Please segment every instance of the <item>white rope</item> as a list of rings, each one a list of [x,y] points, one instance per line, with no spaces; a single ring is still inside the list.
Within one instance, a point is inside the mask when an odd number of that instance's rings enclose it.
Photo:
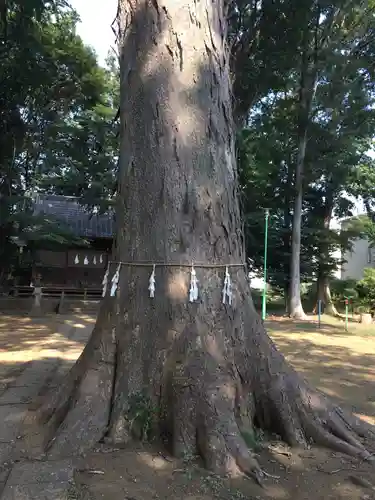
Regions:
[[[121,264],[122,266],[135,267],[166,267],[187,268],[191,268],[192,264],[182,263],[176,263],[154,262],[156,263],[144,261],[137,262],[115,261],[109,261],[108,264]],[[222,268],[239,267],[246,268],[246,264],[242,263],[215,264],[211,264],[199,263],[194,262],[194,268],[204,268],[211,269]]]
[[[189,301],[191,302],[195,302],[198,298],[198,281],[196,276],[196,272],[193,265],[192,264],[191,271],[191,277],[190,286]]]
[[[116,295],[120,274],[121,265],[133,267],[152,267],[152,271],[150,276],[148,289],[150,298],[154,298],[156,290],[156,266],[173,267],[188,267],[187,264],[167,263],[132,262],[109,261],[107,269],[103,279],[103,290],[102,297],[106,295],[108,284],[109,268],[111,264],[117,264],[117,269],[111,280],[112,283],[110,293],[112,297]],[[246,268],[246,265],[237,263],[224,265],[222,264],[194,264],[189,264],[190,270],[190,278],[189,301],[192,303],[198,300],[199,293],[198,286],[198,281],[195,267],[208,268],[212,269],[225,267],[225,273],[224,284],[222,292],[222,303],[224,304],[232,305],[233,297],[233,290],[231,277],[229,271],[229,267],[239,267]],[[75,258],[78,259],[78,254]]]
[[[232,285],[231,278],[230,276],[228,267],[226,267],[224,283],[223,291],[222,292],[223,296],[222,303],[226,305],[226,301],[228,298],[228,304],[231,305],[232,303],[232,295],[233,297],[232,290]]]
[[[108,284],[109,266],[108,266],[106,270],[105,275],[104,275],[102,283],[103,287],[102,293],[102,297],[105,297],[107,289]]]
[[[111,297],[113,297],[116,295],[116,291],[117,291],[120,274],[120,272],[121,264],[119,264],[115,273],[112,278],[112,284],[110,294]]]
[[[154,264],[153,266],[153,270],[151,275],[149,279],[149,285],[148,289],[150,293],[149,295],[151,299],[155,297],[155,270],[156,266]]]

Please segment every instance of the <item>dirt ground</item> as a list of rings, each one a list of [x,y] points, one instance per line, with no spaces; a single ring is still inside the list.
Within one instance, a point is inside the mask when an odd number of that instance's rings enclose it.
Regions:
[[[151,446],[140,446],[124,449],[114,449],[101,445],[76,465],[75,482],[64,496],[49,496],[56,500],[80,498],[90,499],[135,500],[168,499],[185,500],[280,499],[301,500],[310,499],[365,500],[375,499],[375,466],[330,451],[314,448],[307,450],[291,450],[276,442],[270,444],[261,440],[258,444],[269,448],[259,453],[259,461],[268,475],[263,489],[247,478],[227,480],[208,473],[191,461],[177,461]],[[293,365],[310,381],[342,405],[349,408],[366,420],[375,424],[375,327],[364,327],[354,324],[349,324],[349,333],[345,332],[343,323],[327,319],[319,330],[315,322],[297,324],[281,318],[275,318],[267,323],[269,332],[279,347]],[[67,335],[53,333],[57,330],[51,321],[31,322],[26,318],[4,319],[0,317],[0,372],[3,386],[23,366],[35,360],[58,359],[67,367],[74,361],[83,345],[84,336],[73,340]]]

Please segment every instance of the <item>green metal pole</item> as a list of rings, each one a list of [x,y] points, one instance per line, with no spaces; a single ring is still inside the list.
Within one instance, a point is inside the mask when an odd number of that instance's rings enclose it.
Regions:
[[[348,304],[349,300],[347,298],[345,301],[345,330],[347,333],[348,329]]]
[[[268,225],[269,213],[268,209],[266,209],[265,214],[265,227],[264,250],[264,277],[263,275],[264,283],[262,301],[262,320],[265,321],[266,315],[266,311],[267,289],[267,267],[268,233]]]

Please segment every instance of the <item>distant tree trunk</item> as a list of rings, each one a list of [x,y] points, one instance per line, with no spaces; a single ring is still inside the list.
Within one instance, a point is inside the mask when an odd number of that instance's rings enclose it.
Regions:
[[[298,138],[298,151],[296,165],[294,184],[295,195],[292,228],[291,258],[290,275],[290,292],[289,299],[290,301],[289,312],[290,317],[297,319],[305,319],[306,316],[302,306],[301,299],[300,260],[301,248],[301,232],[303,197],[303,182],[307,141],[307,135],[312,105],[316,87],[317,73],[317,57],[318,45],[315,43],[313,55],[313,63],[309,62],[311,58],[310,37],[309,31],[307,27],[303,35],[299,95]],[[317,22],[315,37],[317,37],[319,19]]]
[[[35,424],[28,435],[34,445],[39,429],[52,457],[80,453],[102,438],[113,443],[123,443],[152,432],[161,438],[176,456],[200,454],[208,468],[221,473],[234,473],[238,468],[261,480],[262,472],[242,437],[244,432],[252,432],[255,425],[278,433],[290,444],[307,445],[311,440],[363,458],[371,457],[354,433],[372,435],[368,425],[331,404],[326,397],[310,388],[285,361],[268,336],[253,306],[246,274],[238,199],[223,2],[215,0],[121,0],[119,7],[121,66],[121,121],[120,184],[117,218],[118,228],[114,260],[121,262],[119,290],[116,299],[105,297],[92,338],[64,385],[26,420]],[[229,268],[233,284],[234,300],[232,306],[221,302],[226,264],[241,265]],[[196,302],[189,303],[190,265],[195,262],[200,296]],[[147,289],[153,263],[166,263],[156,268],[155,299],[150,298]]]
[[[287,180],[286,182],[287,186],[285,199],[284,216],[283,227],[284,231],[283,236],[283,251],[285,256],[290,255],[291,253],[291,230],[292,226],[291,205],[291,195],[293,180],[293,175],[292,160],[290,156],[287,165]],[[290,268],[291,260],[284,258],[283,269],[285,278],[284,281],[284,290],[285,312],[287,314],[289,313],[290,299],[289,300],[290,288]]]
[[[329,277],[325,276],[319,276],[317,283],[317,303],[320,299],[322,306],[322,311],[326,314],[338,316],[339,314],[333,302],[331,294],[329,281]],[[317,305],[314,310],[315,314],[317,311]]]
[[[296,166],[295,185],[295,195],[292,230],[291,256],[290,273],[289,315],[293,318],[298,319],[305,319],[305,315],[301,301],[300,259],[301,249],[301,231],[302,213],[303,191],[303,176],[307,137],[307,125],[300,131],[297,162]]]
[[[322,308],[326,314],[335,315],[339,315],[332,300],[330,289],[330,279],[329,270],[327,267],[327,263],[330,259],[329,245],[327,241],[327,233],[329,230],[332,217],[333,207],[333,193],[328,189],[325,194],[325,201],[322,214],[323,226],[324,231],[322,235],[318,250],[318,268],[317,291],[317,298],[316,302],[321,301]],[[315,306],[315,313],[317,309],[317,305]]]

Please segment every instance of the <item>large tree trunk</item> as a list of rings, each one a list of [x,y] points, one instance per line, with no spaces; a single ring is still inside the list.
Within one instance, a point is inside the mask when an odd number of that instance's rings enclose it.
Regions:
[[[279,433],[288,443],[306,445],[311,440],[363,458],[370,456],[356,435],[372,435],[368,425],[335,407],[321,394],[311,390],[287,363],[271,341],[253,307],[246,272],[238,200],[223,3],[216,0],[121,0],[119,12],[121,49],[121,116],[120,189],[117,215],[118,229],[114,260],[122,261],[119,288],[113,305],[109,297],[103,303],[93,336],[65,385],[35,412],[35,421],[48,431],[43,446],[49,442],[49,453],[54,456],[81,452],[102,438],[115,443],[125,443],[135,436],[146,436],[151,432],[161,436],[175,455],[200,454],[209,468],[215,471],[233,473],[240,469],[261,480],[262,472],[241,436],[256,426]],[[224,273],[227,263],[233,283],[234,300],[231,306],[222,304]],[[197,271],[199,295],[197,302],[189,303],[190,266],[193,262]],[[148,283],[153,263],[157,264],[155,299],[148,296]],[[113,264],[110,275],[114,274],[117,264]]]

